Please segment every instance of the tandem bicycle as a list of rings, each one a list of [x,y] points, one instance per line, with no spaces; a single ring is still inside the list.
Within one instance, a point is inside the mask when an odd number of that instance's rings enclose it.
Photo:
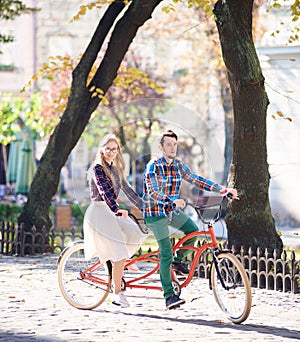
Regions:
[[[222,311],[234,323],[241,323],[247,319],[250,313],[252,302],[251,286],[246,272],[238,258],[229,250],[222,250],[219,245],[214,230],[214,225],[221,217],[221,212],[227,197],[223,196],[217,203],[198,206],[187,202],[187,206],[195,212],[204,225],[198,231],[190,233],[180,238],[173,248],[173,254],[179,249],[189,249],[191,254],[190,271],[188,275],[179,277],[171,267],[173,288],[176,295],[180,295],[181,289],[187,287],[194,277],[201,255],[207,250],[211,256],[211,263],[209,275],[209,286],[213,293],[214,298]],[[107,297],[112,291],[112,265],[110,261],[103,263],[97,258],[85,260],[84,253],[84,240],[79,240],[68,245],[61,253],[58,259],[58,271],[57,269],[59,287],[63,297],[68,303],[76,308],[89,310],[97,307],[105,301]],[[122,283],[122,289],[141,289],[162,290],[159,278],[159,249],[132,258],[127,260],[124,267],[124,275]],[[149,231],[142,219],[130,214],[131,218],[136,222],[144,233],[148,235]],[[196,237],[200,241],[193,246],[183,244],[190,239]],[[214,213],[208,219],[206,212]]]

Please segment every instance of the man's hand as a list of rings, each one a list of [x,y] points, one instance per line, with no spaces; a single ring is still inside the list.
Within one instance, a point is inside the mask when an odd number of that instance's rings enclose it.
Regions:
[[[223,188],[220,192],[220,193],[222,196],[226,196],[226,195],[230,194],[232,195],[232,199],[239,199],[238,197],[238,193],[236,189],[232,188]]]
[[[186,204],[185,200],[181,199],[177,199],[172,202],[177,205],[175,206],[178,208],[179,208],[183,209],[186,205]]]

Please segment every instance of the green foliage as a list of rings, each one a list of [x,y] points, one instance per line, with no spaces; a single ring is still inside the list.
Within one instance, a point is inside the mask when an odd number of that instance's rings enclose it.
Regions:
[[[143,140],[145,137],[145,131],[151,129],[152,133],[156,131],[160,132],[161,128],[159,125],[160,115],[169,109],[171,105],[168,101],[156,102],[153,99],[139,102],[133,101],[129,101],[125,104],[121,103],[113,107],[102,107],[101,111],[96,111],[92,116],[82,136],[84,140],[89,148],[96,147],[99,143],[99,138],[109,133],[114,132],[119,138],[121,134],[120,129],[121,129],[126,141],[126,147],[131,150],[132,156],[133,158],[143,151]],[[130,143],[134,141],[134,145]],[[107,98],[110,99],[110,94]]]
[[[132,155],[141,152],[143,143],[141,136],[145,136],[145,129],[151,128],[152,124],[158,120],[157,113],[162,113],[166,111],[164,107],[167,101],[154,101],[161,97],[163,92],[162,88],[158,83],[159,80],[155,74],[145,72],[133,67],[127,67],[122,64],[114,83],[105,96],[105,100],[111,105],[102,107],[95,111],[91,117],[90,121],[83,134],[83,138],[89,147],[98,145],[100,137],[110,132],[114,132],[119,137],[123,134],[125,142],[135,141],[136,145],[133,149]],[[93,87],[89,90],[96,96],[103,96],[101,91]],[[142,101],[137,102],[140,98]],[[144,99],[152,99],[148,101]]]
[[[1,112],[0,119],[0,143],[6,145],[11,141],[15,131],[17,131],[18,127],[17,128],[16,122],[18,118],[18,114],[13,110],[13,106],[4,98],[3,97],[0,103],[0,114]]]
[[[104,135],[110,131],[114,131],[118,135],[117,129],[125,122],[135,122],[137,123],[129,126],[125,133],[126,138],[134,138],[138,135],[136,129],[140,128],[141,130],[146,127],[145,121],[149,121],[150,111],[154,112],[154,108],[147,108],[140,103],[138,113],[133,101],[142,98],[149,98],[154,99],[162,96],[163,89],[158,83],[155,75],[127,65],[125,61],[120,68],[112,86],[105,96],[103,90],[94,86],[89,87],[91,98],[98,97],[101,101],[102,106],[97,109],[92,115],[90,122],[82,136],[89,147],[97,145],[99,137]],[[55,128],[59,114],[62,114],[65,108],[69,94],[72,74],[72,70],[76,67],[79,59],[73,59],[69,56],[49,56],[49,63],[44,63],[40,69],[24,87],[21,92],[26,90],[32,86],[33,81],[38,81],[39,78],[49,81],[53,90],[50,97],[48,90],[47,97],[51,99],[51,103],[47,104],[47,99],[42,99],[42,112],[38,117],[40,121],[43,120],[43,127],[47,128],[48,132]],[[87,87],[94,76],[101,59],[98,59],[91,70],[87,80]],[[56,81],[64,74],[64,79],[61,83]],[[128,135],[127,132],[137,133],[133,136]],[[113,108],[119,107],[116,114]],[[166,111],[160,107],[159,112]],[[120,110],[120,105],[126,103]],[[48,117],[44,118],[48,113]]]
[[[19,216],[22,211],[23,207],[15,204],[11,204],[9,205],[0,203],[0,222],[4,221],[5,222],[10,222],[17,223],[18,216]]]
[[[37,8],[27,7],[22,1],[14,0],[0,0],[0,20],[13,20],[17,17],[23,14],[26,14],[34,12],[38,10]]]
[[[6,222],[17,223],[18,219],[18,217],[21,213],[23,209],[23,206],[18,205],[11,203],[13,204],[6,204],[0,203],[0,223],[2,222]],[[71,214],[72,216],[75,220],[75,225],[79,227],[82,227],[83,222],[84,214],[88,206],[89,205],[85,205],[71,204]],[[53,216],[55,212],[55,209],[52,205],[49,210],[49,216]]]
[[[3,43],[9,43],[14,41],[14,37],[12,35],[8,35],[2,34],[0,32],[0,42]],[[1,50],[0,53],[2,53]]]
[[[20,97],[14,97],[10,94],[0,94],[1,101],[0,102],[0,144],[6,145],[10,143],[14,138],[14,133],[21,129],[20,124],[30,128],[31,132],[36,139],[46,134],[47,130],[47,127],[41,116],[39,116],[40,106],[40,94],[39,93],[31,95],[29,99],[25,99]]]
[[[76,226],[81,227],[82,227],[83,223],[84,214],[88,206],[88,204],[83,206],[79,206],[78,204],[72,204],[71,207],[71,216],[75,218],[75,222]]]

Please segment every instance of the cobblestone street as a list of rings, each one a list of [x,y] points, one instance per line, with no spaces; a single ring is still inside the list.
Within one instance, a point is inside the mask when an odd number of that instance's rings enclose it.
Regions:
[[[175,310],[165,310],[165,304],[161,292],[129,289],[126,294],[131,306],[125,309],[120,309],[111,304],[110,298],[99,307],[91,311],[84,311],[76,309],[67,304],[61,295],[58,287],[56,271],[57,256],[53,255],[20,258],[0,256],[0,281],[1,295],[0,300],[1,314],[0,340],[12,342],[17,341],[157,341],[193,341],[197,340],[212,341],[219,339],[223,341],[295,341],[300,340],[300,295],[259,289],[253,289],[253,305],[249,318],[241,325],[232,324],[223,314],[218,307],[208,286],[208,280],[196,279],[187,288],[182,290],[182,296],[188,302],[180,308]]]

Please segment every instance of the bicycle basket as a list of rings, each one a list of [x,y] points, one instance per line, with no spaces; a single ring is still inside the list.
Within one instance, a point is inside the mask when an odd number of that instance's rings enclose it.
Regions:
[[[224,217],[225,215],[225,210],[223,206],[222,205],[222,201],[223,197],[217,196],[201,196],[197,201],[195,205],[197,207],[195,208],[199,217],[202,221],[207,223],[211,221],[217,222],[219,219]]]

